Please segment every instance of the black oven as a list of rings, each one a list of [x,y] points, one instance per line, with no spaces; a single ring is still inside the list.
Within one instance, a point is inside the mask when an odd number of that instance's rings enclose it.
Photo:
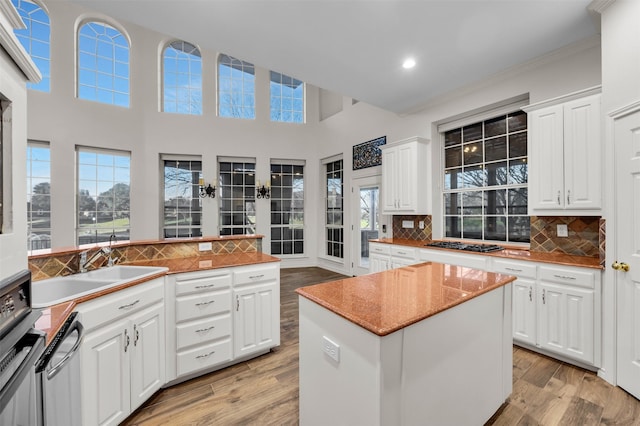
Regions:
[[[12,276],[0,280],[0,425],[36,426],[42,423],[41,401],[36,384],[36,364],[44,352],[45,346],[45,335],[33,328],[35,322],[41,313],[31,310],[31,273],[26,270]]]

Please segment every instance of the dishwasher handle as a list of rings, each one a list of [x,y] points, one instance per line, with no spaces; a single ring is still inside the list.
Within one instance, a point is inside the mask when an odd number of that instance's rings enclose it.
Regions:
[[[78,330],[78,336],[77,340],[72,347],[58,363],[50,369],[47,372],[46,376],[49,381],[58,374],[71,359],[74,356],[83,340],[84,334],[84,328],[80,322],[76,320],[68,331],[67,336],[74,332],[72,331]]]

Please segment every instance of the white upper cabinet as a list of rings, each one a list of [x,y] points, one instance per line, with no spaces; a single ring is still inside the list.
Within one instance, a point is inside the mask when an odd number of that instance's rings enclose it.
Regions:
[[[396,142],[382,147],[382,202],[383,214],[431,214],[431,187],[429,145],[427,140],[417,137]]]
[[[602,193],[602,157],[601,112],[599,88],[594,88],[545,102],[531,105],[522,109],[528,112],[529,152],[529,166],[528,203],[530,215],[566,215],[570,209],[572,215],[601,215]]]

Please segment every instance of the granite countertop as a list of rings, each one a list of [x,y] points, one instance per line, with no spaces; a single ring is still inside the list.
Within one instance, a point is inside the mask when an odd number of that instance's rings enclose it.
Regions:
[[[127,263],[128,265],[145,266],[163,266],[169,269],[167,274],[171,274],[216,269],[237,266],[242,266],[280,261],[280,259],[263,253],[255,252],[249,253],[214,254],[188,258],[166,259],[151,260]],[[144,279],[132,281],[128,283],[81,297],[77,299],[42,309],[42,315],[35,324],[35,328],[46,333],[46,344],[48,345],[51,340],[60,329],[77,304],[117,291],[163,276],[166,273],[159,273]]]
[[[514,281],[516,277],[463,267],[428,262],[372,274],[299,288],[295,291],[300,295],[322,306],[373,333],[382,336],[389,334],[490,291]]]
[[[593,257],[572,255],[561,253],[555,253],[532,252],[527,249],[515,246],[511,246],[500,244],[506,248],[503,250],[485,253],[478,253],[476,252],[425,246],[432,241],[420,241],[394,238],[372,239],[370,242],[387,244],[400,245],[421,248],[427,248],[431,250],[441,250],[454,253],[458,253],[497,257],[515,260],[520,260],[556,264],[570,266],[584,267],[598,269],[605,269],[600,263],[600,258]],[[433,240],[434,242],[440,240]]]

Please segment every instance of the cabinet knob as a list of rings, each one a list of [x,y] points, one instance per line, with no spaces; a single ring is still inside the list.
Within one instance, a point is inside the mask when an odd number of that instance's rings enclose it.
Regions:
[[[558,191],[557,200],[557,204],[560,205],[561,205],[561,191]]]
[[[626,272],[628,272],[630,268],[629,265],[623,262],[614,261],[611,267],[615,270]]]

